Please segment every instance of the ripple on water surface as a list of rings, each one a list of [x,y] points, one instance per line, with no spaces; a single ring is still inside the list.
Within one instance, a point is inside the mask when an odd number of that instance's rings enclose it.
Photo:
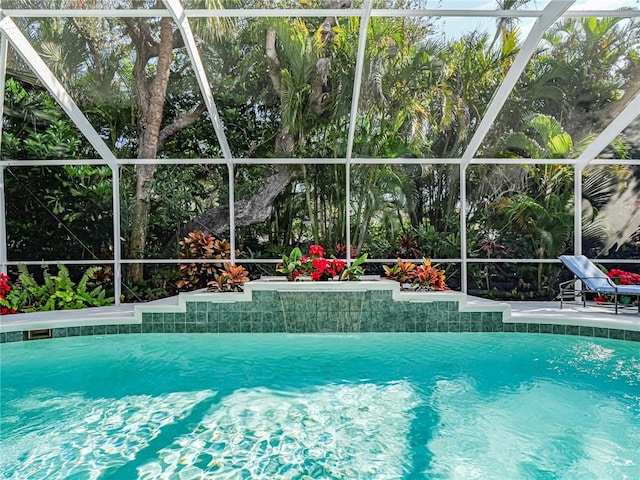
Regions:
[[[449,334],[281,335],[182,335],[178,334],[72,338],[2,346],[2,398],[0,478],[15,479],[355,479],[639,479],[640,470],[640,347],[637,343],[543,335]]]

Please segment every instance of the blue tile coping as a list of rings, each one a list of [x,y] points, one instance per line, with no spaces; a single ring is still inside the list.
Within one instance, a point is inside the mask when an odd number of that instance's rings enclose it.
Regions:
[[[556,323],[525,323],[511,318],[508,304],[489,301],[469,302],[467,294],[452,291],[436,292],[401,291],[398,282],[383,279],[365,280],[358,282],[286,282],[280,277],[263,279],[246,283],[244,292],[224,293],[197,292],[185,293],[164,301],[115,307],[107,314],[108,308],[77,311],[47,312],[5,316],[0,319],[0,343],[12,342],[40,338],[54,338],[75,336],[148,333],[332,333],[389,332],[511,332],[563,334],[640,341],[640,331],[612,328],[595,325],[568,325]]]

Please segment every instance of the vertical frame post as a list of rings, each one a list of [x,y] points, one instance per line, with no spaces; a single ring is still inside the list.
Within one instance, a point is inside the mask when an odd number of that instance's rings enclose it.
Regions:
[[[5,193],[4,172],[4,166],[0,164],[0,273],[7,274],[7,242],[6,219]],[[4,105],[6,73],[6,67],[8,48],[8,40],[4,34],[0,32],[0,84],[2,88],[0,92],[0,145],[2,140],[2,118],[4,114]]]

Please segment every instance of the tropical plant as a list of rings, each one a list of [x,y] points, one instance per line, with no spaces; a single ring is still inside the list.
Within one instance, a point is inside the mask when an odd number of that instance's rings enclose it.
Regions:
[[[42,283],[39,283],[23,264],[18,267],[19,272],[18,279],[11,291],[11,307],[20,312],[28,312],[77,309],[89,307],[99,307],[113,304],[115,298],[107,297],[107,293],[102,285],[96,285],[91,279],[102,267],[91,267],[86,270],[77,284],[70,277],[68,267],[59,263],[57,275],[51,274],[48,267],[44,266]]]
[[[43,258],[68,259],[112,259],[112,240],[104,233],[111,231],[113,225],[111,168],[99,165],[23,166],[18,165],[4,169],[4,182],[6,207],[7,240],[9,255],[22,260],[39,260]],[[22,160],[77,159],[89,154],[86,141],[82,142],[76,128],[49,94],[45,91],[10,78],[6,82],[5,94],[6,104],[0,158]]]
[[[236,241],[257,258],[279,256],[288,245],[324,242],[345,244],[349,222],[351,244],[377,258],[416,257],[414,249],[431,258],[458,258],[461,250],[460,214],[466,213],[470,229],[482,230],[486,218],[493,218],[502,244],[524,256],[537,257],[554,221],[563,223],[554,236],[557,246],[543,245],[548,258],[560,245],[567,211],[538,224],[539,232],[513,227],[515,220],[551,206],[570,205],[573,190],[568,177],[556,193],[562,201],[545,201],[546,185],[538,184],[534,167],[501,166],[517,173],[496,186],[494,176],[483,175],[492,165],[471,164],[467,172],[467,205],[460,204],[460,167],[433,159],[459,158],[521,46],[517,16],[499,17],[495,36],[476,31],[449,37],[428,17],[372,17],[368,23],[357,112],[351,117],[360,17],[234,18],[232,29],[208,17],[190,19],[231,151],[236,158],[292,158],[291,165],[235,165],[227,172],[225,166],[150,164],[153,158],[219,158],[223,157],[177,27],[170,17],[131,18],[13,17],[118,158],[140,158],[146,160],[119,167],[124,258],[171,257],[179,240],[189,232],[205,228],[215,236],[229,235],[228,181],[234,182]],[[613,117],[634,97],[640,73],[637,45],[639,22],[622,14],[617,17],[560,19],[548,30],[477,154],[489,156],[567,158],[578,153],[581,141]],[[9,257],[30,260],[45,258],[113,258],[111,202],[111,171],[103,166],[23,167],[13,163],[5,168]],[[10,47],[9,52],[1,154],[4,160],[98,158],[66,116]],[[351,158],[419,158],[400,165],[297,164],[293,158],[347,158],[347,130],[349,121],[355,121]],[[141,263],[125,268],[127,293],[157,281],[155,266]],[[55,1],[14,0],[18,8],[53,7]],[[497,0],[501,9],[519,10],[528,0]],[[590,196],[593,220],[608,215]],[[618,185],[606,191],[608,198],[622,188],[630,198],[636,190]],[[584,197],[590,184],[604,185],[598,178],[584,176]],[[400,234],[416,242],[396,251]],[[322,5],[338,9],[351,3],[326,0]],[[585,240],[599,225],[584,225]],[[238,7],[256,7],[251,1],[239,0]],[[520,199],[530,208],[515,212]],[[479,245],[467,251],[482,253]]]
[[[177,282],[177,289],[192,289],[205,287],[208,283],[209,279],[221,270],[223,266],[221,262],[214,260],[222,260],[230,258],[231,252],[231,244],[226,240],[218,239],[211,235],[206,235],[201,231],[192,231],[183,240],[179,242],[180,250],[178,257],[181,259],[210,259],[215,261],[209,262],[201,262],[179,263],[179,270],[180,277]],[[236,251],[237,257],[240,251]]]
[[[574,142],[572,136],[564,130],[562,124],[552,116],[541,114],[525,116],[521,130],[510,135],[505,139],[503,144],[497,147],[504,152],[511,152],[529,158],[556,158],[561,159],[574,158],[582,152],[593,138],[589,135],[585,136],[578,143]]]
[[[364,273],[364,269],[363,264],[367,261],[368,254],[364,253],[356,259],[342,271],[339,275],[339,279],[343,281],[355,281],[359,280]],[[338,261],[334,259],[334,262]]]
[[[640,274],[635,273],[626,271],[619,269],[611,269],[607,272],[607,276],[613,280],[616,284],[623,285],[640,285]]]
[[[422,265],[417,266],[415,278],[412,283],[414,285],[419,289],[434,290],[447,290],[448,288],[445,282],[446,277],[444,271],[433,265],[430,259],[425,259]]]
[[[616,285],[640,285],[640,274],[635,273],[619,269],[611,269],[605,273]],[[593,301],[599,304],[604,304],[608,302],[612,303],[615,301],[612,295],[598,295],[593,298]],[[626,295],[620,295],[619,301],[624,305],[630,305],[634,299],[630,296]]]
[[[303,258],[301,249],[298,247],[294,247],[289,255],[283,255],[281,263],[277,264],[276,271],[279,273],[284,273],[289,281],[294,281],[299,276],[303,274],[304,270],[302,259]]]
[[[514,227],[519,228],[523,235],[523,239],[532,247],[538,259],[555,258],[563,252],[571,235],[573,225],[572,204],[572,195],[567,192],[563,194],[549,193],[546,197],[534,198],[526,194],[520,194],[503,200],[498,207],[499,211],[505,214]],[[543,292],[550,286],[544,283],[545,277],[545,263],[541,262],[538,265],[538,273],[537,277],[539,294]]]
[[[218,292],[236,292],[243,291],[244,284],[249,281],[248,272],[242,265],[229,264],[224,267],[214,274],[214,280],[207,283],[208,290]]]
[[[309,272],[311,280],[317,281],[334,279],[337,275],[339,278],[345,267],[346,263],[344,260],[334,258],[332,259],[327,259],[323,257],[317,257],[310,259],[311,267],[307,266],[307,271]]]
[[[308,275],[312,280],[317,281],[336,279],[344,281],[352,281],[359,280],[364,273],[363,265],[367,258],[367,254],[362,255],[356,259],[348,266],[344,260],[334,257],[329,259],[325,257],[325,251],[323,247],[319,245],[310,246],[308,255],[303,255],[299,247],[294,247],[289,255],[283,255],[282,262],[277,265],[276,272],[286,274],[288,281],[295,281],[298,277]]]
[[[573,231],[573,206],[574,202],[573,181],[573,168],[566,165],[527,165],[521,166],[520,188],[514,191],[513,186],[505,184],[498,200],[490,206],[500,215],[504,215],[504,225],[500,230],[502,235],[510,231],[517,241],[523,241],[519,250],[525,253],[527,246],[537,259],[555,258],[564,251]],[[590,137],[586,136],[580,142],[575,142],[556,119],[548,115],[537,114],[526,117],[521,130],[507,136],[497,148],[503,156],[517,156],[531,158],[572,158],[577,156],[585,147]],[[538,294],[543,294],[550,289],[549,265],[538,262],[537,283]]]
[[[597,248],[594,256],[605,255],[617,244],[616,250],[623,248],[626,243],[630,248],[633,244],[633,239],[640,227],[640,218],[637,214],[636,204],[640,182],[640,176],[634,173],[633,167],[623,165],[619,166],[602,165],[589,168],[583,172],[582,209],[583,236],[589,248]],[[639,173],[640,169],[636,168]]]
[[[402,288],[407,288],[417,290],[447,290],[448,288],[445,282],[446,277],[445,272],[432,263],[430,259],[425,259],[421,265],[416,265],[410,261],[404,261],[399,257],[396,263],[391,266],[384,265],[385,276],[400,283]]]
[[[17,307],[14,303],[10,301],[15,294],[11,296],[12,287],[9,282],[9,277],[5,274],[0,273],[0,315],[12,314],[17,312]]]
[[[391,266],[383,265],[385,276],[402,284],[412,283],[416,274],[415,270],[417,265],[410,261],[404,261],[400,258],[398,258],[396,263]]]

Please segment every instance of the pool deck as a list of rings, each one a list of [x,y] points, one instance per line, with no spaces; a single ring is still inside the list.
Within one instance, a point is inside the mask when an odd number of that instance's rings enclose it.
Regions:
[[[589,302],[583,307],[582,303],[565,302],[561,310],[559,301],[549,301],[547,302],[508,302],[510,309],[510,316],[503,321],[522,323],[536,323],[601,327],[607,328],[640,331],[640,314],[637,307],[619,307],[619,313],[615,314],[613,306],[604,306]]]
[[[537,302],[497,302],[477,297],[467,296],[466,303],[461,306],[461,311],[481,311],[500,310],[504,312],[503,322],[508,323],[533,323],[597,327],[635,331],[640,331],[640,315],[637,307],[621,307],[616,315],[612,306],[599,305],[589,302],[583,307],[581,302],[565,302],[562,309],[559,301]],[[123,304],[118,306],[59,311],[6,315],[0,317],[0,332],[10,332],[78,326],[93,326],[117,323],[122,324],[139,324],[140,320],[135,311],[136,305],[151,306],[155,308],[178,307],[178,297],[168,298],[142,304]]]

